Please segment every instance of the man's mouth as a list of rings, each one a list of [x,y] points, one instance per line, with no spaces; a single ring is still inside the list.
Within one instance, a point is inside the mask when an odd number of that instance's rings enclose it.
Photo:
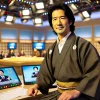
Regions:
[[[58,29],[60,30],[64,28],[63,26],[55,28]]]

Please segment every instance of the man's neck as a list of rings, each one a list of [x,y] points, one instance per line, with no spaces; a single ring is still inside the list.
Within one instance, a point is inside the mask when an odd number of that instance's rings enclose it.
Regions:
[[[70,31],[65,34],[58,34],[58,38],[60,42]]]

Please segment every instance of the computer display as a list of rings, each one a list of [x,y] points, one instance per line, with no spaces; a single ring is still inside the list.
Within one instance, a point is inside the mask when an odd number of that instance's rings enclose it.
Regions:
[[[40,65],[23,65],[22,68],[23,77],[24,83],[25,84],[27,85],[36,83],[36,80],[38,73],[40,69]]]
[[[33,42],[32,45],[32,49],[36,48],[36,49],[40,50],[44,50],[45,48],[45,43],[43,42]]]
[[[17,47],[17,43],[9,42],[7,45],[8,49],[16,49]]]
[[[17,74],[14,68],[15,67],[0,67],[0,89],[10,88],[13,87],[21,85],[21,83],[20,79],[19,79]]]

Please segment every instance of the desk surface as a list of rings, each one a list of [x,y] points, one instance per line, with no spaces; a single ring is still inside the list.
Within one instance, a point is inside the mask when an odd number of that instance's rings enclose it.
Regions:
[[[41,64],[44,58],[42,57],[13,57],[9,58],[5,58],[0,60],[0,65],[4,65],[9,66],[10,65],[11,66],[12,65],[19,66],[27,64],[27,65],[30,64]]]
[[[23,82],[23,78],[24,77],[20,76],[19,77],[22,83],[22,85],[20,86],[15,87],[6,89],[0,90],[0,93],[5,92],[9,90],[12,90],[17,88],[18,87],[22,87],[26,89],[30,88],[32,85],[24,85]],[[25,96],[18,97],[11,100],[16,100],[24,98],[28,98],[30,96],[25,95]],[[57,90],[57,88],[53,88],[49,90],[49,92]],[[38,94],[41,94],[39,91]]]
[[[44,58],[45,57],[13,57],[9,58],[5,58],[0,60],[0,66],[4,66],[5,67],[9,66],[13,66],[15,69],[18,75],[21,75],[22,73],[21,66],[24,65],[38,65],[36,64],[40,65],[42,62]]]

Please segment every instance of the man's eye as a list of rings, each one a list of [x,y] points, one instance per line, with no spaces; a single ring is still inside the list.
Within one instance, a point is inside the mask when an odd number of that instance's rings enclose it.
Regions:
[[[57,19],[55,18],[54,18],[53,21]]]
[[[67,17],[61,17],[61,19],[65,19]]]

